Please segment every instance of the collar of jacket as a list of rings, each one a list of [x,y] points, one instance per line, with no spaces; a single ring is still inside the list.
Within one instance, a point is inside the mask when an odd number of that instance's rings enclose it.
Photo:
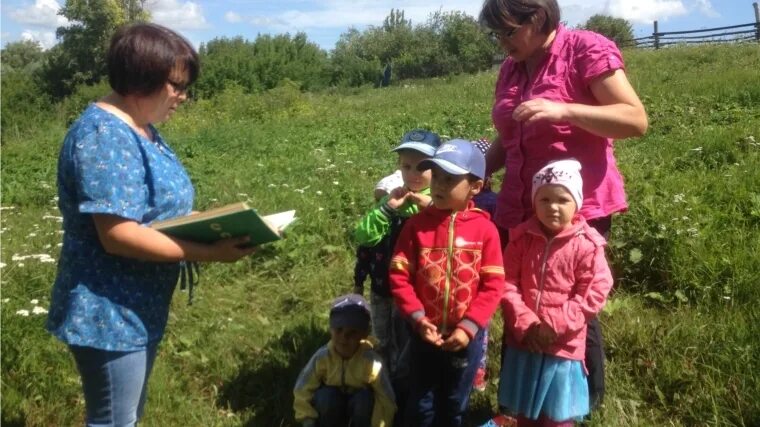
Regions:
[[[465,210],[459,211],[457,213],[457,220],[466,220],[478,217],[487,217],[487,213],[478,208],[476,208],[474,202],[470,200]],[[434,206],[430,206],[424,210],[424,214],[438,218],[442,218],[451,216],[453,210],[449,209],[439,209]]]
[[[545,235],[540,222],[534,214],[530,219],[510,230],[510,240],[516,240],[525,233],[537,236],[545,240],[549,240],[549,238]],[[562,239],[575,236],[582,234],[586,234],[587,223],[583,216],[576,214],[572,220],[571,226],[554,236],[553,239]]]

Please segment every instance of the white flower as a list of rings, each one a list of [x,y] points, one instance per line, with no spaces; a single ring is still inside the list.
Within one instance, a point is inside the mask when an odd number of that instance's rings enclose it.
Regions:
[[[5,263],[0,262],[0,268],[4,268],[6,265]]]
[[[10,298],[3,298],[1,302],[4,304],[9,302],[10,300]]]
[[[277,186],[275,184],[271,183],[268,185],[268,188],[276,188]]]
[[[673,201],[676,203],[680,203],[684,202],[684,197],[686,196],[682,193],[681,193],[674,195]]]
[[[39,302],[39,300],[37,299],[33,299],[29,302],[33,305],[37,305]]]
[[[29,311],[25,309],[21,309],[17,311],[16,310],[16,314],[21,316],[28,317],[30,313],[29,312]]]
[[[690,151],[699,152],[700,152],[704,149],[701,146],[699,147],[695,147],[697,148],[690,149]]]
[[[62,243],[59,243],[55,245],[58,247],[62,247]]]
[[[346,160],[345,163],[348,164],[352,164],[354,163],[350,160]]]
[[[323,207],[319,207],[318,210],[318,211],[322,211],[325,209]]]
[[[240,197],[248,197],[248,194],[244,193],[237,193],[237,196]]]
[[[317,195],[321,195],[323,194],[322,191],[318,190],[316,192]]]
[[[259,167],[263,167],[265,166],[261,163],[257,163],[257,166]]]
[[[32,310],[32,313],[36,315],[38,315],[48,313],[48,312],[49,311],[44,308],[39,306],[35,306]]]
[[[15,209],[15,206],[0,206],[0,211],[3,210],[11,210]]]
[[[16,265],[19,267],[24,267],[25,264],[20,262]]]
[[[31,233],[26,237],[35,237],[38,235],[35,233]]]
[[[284,188],[289,188],[289,185],[287,183],[283,183],[282,186]]]
[[[333,185],[337,185],[335,186],[339,185],[339,182],[338,181],[333,181]]]
[[[685,221],[688,221],[689,219],[689,217],[685,216],[684,215],[681,219]]]
[[[54,220],[60,223],[63,222],[63,218],[58,216],[50,215],[45,215],[41,218],[44,219],[49,219]]]

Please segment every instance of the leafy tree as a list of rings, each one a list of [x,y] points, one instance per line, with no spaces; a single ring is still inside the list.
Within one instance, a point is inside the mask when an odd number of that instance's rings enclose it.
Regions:
[[[8,43],[0,52],[2,67],[3,72],[9,72],[15,70],[22,70],[26,72],[30,72],[41,65],[44,54],[40,45],[37,41],[31,40],[22,40],[20,41]]]
[[[633,45],[634,41],[632,25],[627,20],[599,14],[597,14],[590,17],[580,28],[596,32],[601,34],[614,41],[620,47]]]
[[[43,80],[48,84],[46,89],[54,98],[59,99],[71,93],[80,84],[93,84],[98,82],[106,75],[105,54],[108,48],[111,36],[118,27],[131,22],[148,20],[149,15],[143,8],[144,0],[68,0],[58,13],[72,22],[69,26],[57,28],[56,35],[61,42],[49,51],[48,60],[43,68]]]
[[[308,41],[305,33],[299,33],[292,37],[288,34],[275,36],[267,35],[260,35],[252,42],[245,40],[241,37],[231,38],[216,38],[201,46],[199,51],[203,65],[203,70],[194,90],[199,97],[207,98],[222,92],[227,86],[234,85],[242,87],[247,93],[257,92],[277,87],[285,79],[297,82],[302,89],[312,89],[327,86],[329,78],[329,60],[326,53],[315,44]]]

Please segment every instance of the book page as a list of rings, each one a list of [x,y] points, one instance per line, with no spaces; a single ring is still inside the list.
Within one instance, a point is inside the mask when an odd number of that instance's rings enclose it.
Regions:
[[[295,220],[295,210],[292,210],[283,212],[269,215],[263,217],[275,230],[281,233],[285,228]]]

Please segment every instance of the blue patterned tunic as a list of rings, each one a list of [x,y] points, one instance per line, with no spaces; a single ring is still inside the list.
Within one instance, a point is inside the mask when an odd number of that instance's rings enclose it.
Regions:
[[[56,281],[53,287],[47,329],[57,337],[68,344],[114,351],[137,351],[161,339],[166,324],[170,302],[179,275],[179,264],[143,261],[107,254],[99,240],[91,214],[111,214],[143,224],[187,214],[191,211],[194,193],[189,177],[180,162],[154,129],[155,141],[147,140],[114,115],[92,103],[69,129],[59,156],[58,173],[59,207],[63,217],[63,244]]]

